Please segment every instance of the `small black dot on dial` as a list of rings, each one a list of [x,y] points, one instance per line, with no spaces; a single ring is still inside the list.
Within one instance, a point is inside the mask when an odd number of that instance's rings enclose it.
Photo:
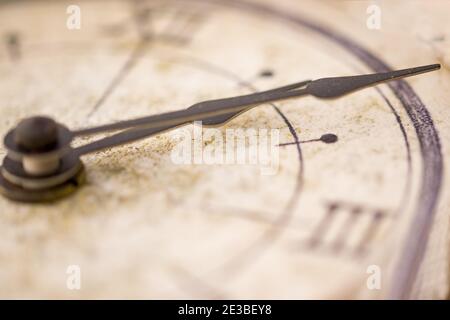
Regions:
[[[328,144],[330,143],[334,143],[338,141],[338,139],[337,135],[333,134],[325,134],[320,137],[320,139],[321,141]]]

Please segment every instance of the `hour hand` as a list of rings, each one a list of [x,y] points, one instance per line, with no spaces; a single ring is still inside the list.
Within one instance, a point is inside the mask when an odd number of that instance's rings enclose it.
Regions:
[[[114,131],[132,128],[142,127],[153,128],[169,126],[176,126],[193,121],[197,121],[235,112],[240,112],[253,106],[264,103],[290,98],[307,94],[303,88],[312,81],[308,80],[281,87],[251,94],[221,99],[205,101],[194,104],[186,109],[144,117],[136,119],[127,120],[74,131],[74,136],[89,135],[109,131]]]
[[[202,121],[202,124],[211,126],[224,124],[241,113],[252,107],[252,104],[248,104],[249,99],[253,104],[261,95],[261,93],[251,95],[246,95],[247,99],[244,104],[241,97],[208,101],[195,104],[181,112],[177,112],[176,123],[170,123],[163,126],[161,122],[156,126],[145,126],[146,121],[143,122],[144,124],[137,128],[127,130],[111,136],[77,148],[74,151],[80,155],[123,144],[138,140],[147,137],[169,130],[179,125],[193,121]],[[264,91],[265,97],[276,95],[280,93],[292,91],[303,87],[312,81],[308,80],[273,89]],[[237,106],[238,110],[229,111],[226,113],[220,113],[226,106],[227,108]],[[92,132],[81,130],[74,133],[77,135],[91,134]],[[219,112],[213,115],[208,111],[215,107]],[[201,117],[196,114],[205,112],[205,108],[208,115]],[[108,127],[107,130],[114,130],[114,127]],[[105,127],[100,130],[104,131]],[[185,120],[188,118],[193,120]]]

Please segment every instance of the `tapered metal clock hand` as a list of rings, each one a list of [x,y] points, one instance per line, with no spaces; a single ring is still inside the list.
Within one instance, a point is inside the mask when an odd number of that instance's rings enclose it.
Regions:
[[[223,124],[241,113],[261,104],[295,98],[308,95],[323,99],[337,98],[360,89],[386,82],[439,69],[439,64],[424,66],[388,72],[364,75],[326,78],[305,81],[266,91],[224,99],[206,101],[195,104],[187,109],[155,115],[72,131],[51,119],[44,117],[34,117],[23,120],[5,136],[4,143],[8,153],[3,162],[0,177],[0,191],[10,198],[23,201],[41,201],[52,200],[62,196],[74,189],[74,183],[79,184],[82,179],[83,167],[79,157],[85,154],[131,142],[195,121],[201,121],[206,125],[214,126]],[[120,130],[124,131],[76,148],[71,148],[71,143],[75,137]]]
[[[424,66],[389,72],[354,76],[325,78],[300,82],[278,88],[252,94],[223,99],[206,101],[195,104],[184,110],[175,111],[141,118],[123,121],[74,131],[74,136],[86,135],[131,128],[141,128],[137,130],[123,132],[76,149],[80,155],[106,148],[115,146],[130,142],[194,121],[202,121],[206,125],[221,125],[243,112],[261,104],[284,100],[308,95],[325,99],[337,98],[363,88],[398,79],[436,70],[440,68],[439,64]]]

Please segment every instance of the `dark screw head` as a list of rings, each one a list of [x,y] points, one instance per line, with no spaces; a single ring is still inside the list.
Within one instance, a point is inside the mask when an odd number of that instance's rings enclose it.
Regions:
[[[30,151],[48,151],[57,144],[58,138],[58,125],[53,119],[41,116],[34,116],[36,117],[27,118],[21,121],[17,126],[14,133],[14,141],[20,146]]]

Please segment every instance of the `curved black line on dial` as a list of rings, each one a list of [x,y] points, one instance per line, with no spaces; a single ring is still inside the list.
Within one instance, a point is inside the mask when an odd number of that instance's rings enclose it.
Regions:
[[[411,186],[412,178],[412,159],[410,143],[408,138],[407,133],[400,116],[390,101],[379,87],[375,87],[375,89],[379,94],[388,106],[395,117],[396,121],[398,124],[402,134],[406,149],[407,172],[406,177],[405,185],[401,201],[397,211],[399,214],[405,205],[406,206],[408,199],[410,195],[412,184]]]
[[[294,210],[297,204],[303,187],[304,175],[304,162],[299,138],[292,124],[283,112],[273,103],[269,103],[272,107],[281,118],[288,128],[294,140],[298,156],[299,164],[299,168],[296,179],[295,187],[286,204],[283,208],[280,215],[278,215],[272,226],[259,237],[250,245],[231,258],[220,268],[225,270],[224,274],[227,276],[228,280],[241,268],[255,257],[256,254],[260,254],[266,244],[276,239],[281,233],[284,227],[291,219],[294,213]],[[216,73],[232,80],[241,86],[255,92],[259,91],[251,83],[240,78],[238,75],[223,68],[198,59],[190,58],[185,57],[185,60],[189,61],[196,66],[204,69],[212,73]]]
[[[394,273],[394,283],[388,297],[395,299],[407,298],[411,291],[414,279],[417,273],[425,251],[442,184],[443,162],[440,139],[430,114],[420,98],[406,81],[398,80],[398,81],[387,84],[403,105],[414,127],[419,141],[423,165],[422,182],[420,189],[418,202],[415,211],[415,218],[412,223],[409,231],[410,239],[407,241]],[[259,3],[236,0],[201,0],[207,2],[242,8],[270,16],[295,25],[307,28],[333,41],[351,53],[375,72],[393,71],[387,64],[367,50],[344,36],[297,15]]]

